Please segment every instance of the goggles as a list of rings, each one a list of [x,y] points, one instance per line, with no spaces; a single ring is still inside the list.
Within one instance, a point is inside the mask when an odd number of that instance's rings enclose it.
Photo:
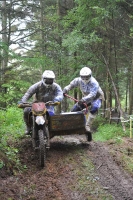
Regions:
[[[89,76],[81,76],[81,79],[84,80],[89,80],[91,77],[91,75],[87,75]]]
[[[45,84],[52,85],[54,80],[50,78],[45,78],[43,79]]]

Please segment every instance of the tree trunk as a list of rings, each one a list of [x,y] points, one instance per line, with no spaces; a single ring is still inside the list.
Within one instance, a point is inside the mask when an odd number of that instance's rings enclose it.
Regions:
[[[133,114],[132,113],[133,105],[133,54],[132,56],[132,60],[131,73],[131,78],[130,89],[130,93],[129,106],[129,115]]]
[[[40,23],[41,37],[41,54],[43,57],[46,53],[46,47],[45,42],[46,44],[45,39],[46,37],[44,29],[44,23],[45,25],[44,21],[44,17],[45,5],[45,1],[44,0],[40,0],[40,10],[41,8],[40,13],[41,15],[40,19],[41,19]],[[41,65],[42,69],[42,74],[45,69],[45,61],[43,65],[42,63],[42,67]]]
[[[120,118],[123,118],[123,112],[121,108],[121,106],[118,95],[117,90],[117,89],[114,82],[111,74],[109,68],[108,64],[104,56],[103,55],[104,61],[105,63],[109,74],[110,78],[111,79],[114,90],[116,97],[118,106],[118,110],[120,113]],[[127,130],[126,129],[124,124],[125,123],[121,121],[122,123],[123,131]]]
[[[7,33],[8,33],[7,28],[7,17],[6,4],[6,0],[4,1],[2,1],[2,13],[1,11],[2,15],[1,13],[2,17],[2,33],[1,31],[2,35],[3,49],[2,56],[3,54],[3,58],[1,64],[1,72],[2,70],[1,78],[1,82],[2,84],[5,83],[5,71],[7,67],[8,61],[8,48],[9,48],[8,44],[8,40]],[[7,90],[4,86],[3,90],[1,87],[2,91],[3,95],[4,94],[8,91]],[[6,103],[2,103],[4,104],[1,106],[6,107]]]

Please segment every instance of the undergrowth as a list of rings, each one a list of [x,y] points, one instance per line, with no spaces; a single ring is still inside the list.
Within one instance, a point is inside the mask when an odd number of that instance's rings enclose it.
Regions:
[[[97,116],[97,118],[96,118],[94,123],[93,124],[93,128],[94,126],[96,127],[97,125],[97,129],[95,133],[94,135],[93,133],[93,139],[96,141],[100,141],[104,142],[109,140],[111,139],[112,141],[112,139],[116,141],[117,142],[123,141],[122,140],[122,138],[127,136],[128,138],[130,133],[129,131],[129,127],[126,128],[126,131],[123,131],[123,129],[121,123],[118,124],[113,122],[112,124],[108,124],[110,123],[104,118],[99,117],[101,116]]]
[[[24,127],[22,110],[17,108],[18,107],[10,107],[5,110],[0,110],[0,148],[0,168],[2,168],[5,164],[5,160],[9,159],[8,160],[12,162],[10,163],[15,163],[16,166],[19,165],[19,160],[17,155],[18,151],[19,150],[15,147],[15,143],[19,140],[21,139],[21,138],[24,134]],[[4,154],[7,158],[6,159],[4,158]]]

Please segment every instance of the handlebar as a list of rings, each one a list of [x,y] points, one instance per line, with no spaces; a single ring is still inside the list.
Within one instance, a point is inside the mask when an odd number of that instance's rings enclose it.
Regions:
[[[18,108],[19,108],[32,107],[32,103],[20,103],[22,104],[18,104]]]
[[[64,96],[65,96],[73,100],[78,103],[80,101],[72,97],[65,93],[64,92]],[[86,103],[83,103],[83,104],[85,107],[85,113],[89,112],[88,111],[88,107]],[[84,112],[84,109],[83,110]]]
[[[26,102],[24,103],[18,104],[18,108],[21,108],[32,107],[32,104],[35,103],[40,103],[38,102],[28,102],[30,103]],[[55,106],[56,106],[60,104],[60,102],[55,102],[49,101],[45,103],[45,105],[50,106],[50,105]]]
[[[44,104],[46,105],[50,105],[55,106],[60,105],[60,102],[55,102],[49,101]]]

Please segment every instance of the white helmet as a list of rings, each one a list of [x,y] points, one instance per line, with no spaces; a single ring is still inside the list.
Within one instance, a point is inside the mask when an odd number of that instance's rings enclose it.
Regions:
[[[83,67],[80,71],[80,76],[83,82],[86,84],[90,81],[92,74],[92,73],[91,69],[87,67]]]
[[[45,86],[50,87],[53,83],[55,76],[54,72],[50,70],[45,70],[42,76],[42,81]]]

